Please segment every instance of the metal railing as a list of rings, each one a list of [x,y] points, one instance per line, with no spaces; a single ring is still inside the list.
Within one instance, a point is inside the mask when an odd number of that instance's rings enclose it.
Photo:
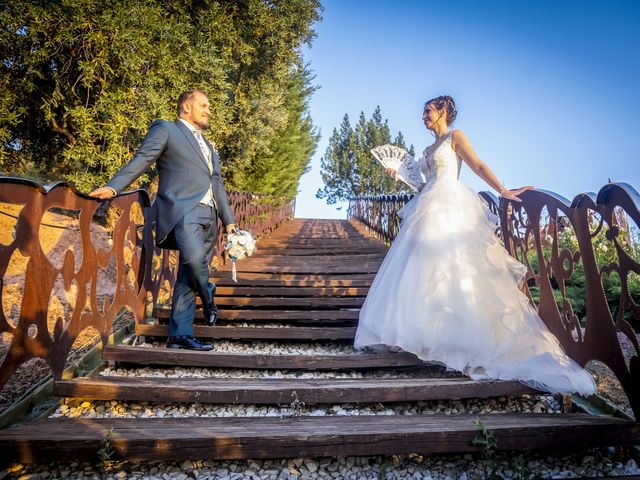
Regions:
[[[158,249],[154,244],[155,208],[151,205],[146,191],[138,190],[120,195],[109,201],[106,213],[98,211],[104,203],[77,191],[74,186],[62,182],[44,186],[25,179],[0,176],[0,214],[14,226],[0,233],[0,333],[10,337],[10,343],[0,367],[0,389],[6,384],[17,369],[29,359],[42,358],[47,362],[55,379],[59,379],[73,345],[83,331],[89,328],[96,330],[105,346],[112,329],[114,320],[123,309],[129,309],[136,322],[144,323],[148,314],[162,297],[167,298],[175,280],[177,257],[175,252]],[[251,230],[259,238],[293,216],[294,203],[272,197],[233,192],[228,195],[239,227]],[[223,251],[220,233],[214,261],[220,262]]]
[[[413,195],[405,194],[398,194],[394,195],[370,196],[358,197],[350,200],[347,216],[361,222],[373,233],[375,237],[387,244],[391,243],[398,233],[400,225],[400,219],[397,214],[400,209],[413,198]]]

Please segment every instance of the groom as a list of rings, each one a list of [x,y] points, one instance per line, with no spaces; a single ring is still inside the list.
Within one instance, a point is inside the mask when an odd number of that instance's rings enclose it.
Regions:
[[[179,267],[173,294],[167,347],[197,350],[209,350],[214,347],[211,343],[202,342],[192,336],[196,294],[201,298],[206,325],[215,325],[218,311],[214,303],[215,285],[209,282],[209,265],[215,248],[218,216],[229,234],[235,229],[235,221],[222,180],[217,152],[201,133],[209,127],[210,104],[206,92],[199,90],[188,90],[178,97],[178,120],[174,122],[158,120],[154,121],[133,158],[116,173],[106,186],[94,190],[90,195],[104,200],[115,196],[141,175],[152,163],[157,162],[159,177],[159,186],[156,201],[156,243],[160,248],[177,249],[180,253]]]

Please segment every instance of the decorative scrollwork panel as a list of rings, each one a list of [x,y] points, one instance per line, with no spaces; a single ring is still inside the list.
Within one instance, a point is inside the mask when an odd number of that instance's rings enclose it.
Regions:
[[[640,250],[637,227],[640,223],[640,198],[633,188],[625,184],[608,184],[597,194],[580,194],[571,202],[556,194],[540,190],[524,192],[521,203],[513,203],[502,200],[500,207],[501,221],[507,249],[529,267],[528,284],[530,295],[536,302],[540,316],[571,357],[583,366],[590,360],[597,360],[607,365],[617,377],[626,393],[636,417],[640,414],[640,365],[637,333],[640,317],[634,298],[640,294],[640,284],[634,278],[640,271]],[[620,335],[625,336],[636,352],[627,359],[621,347]]]
[[[33,358],[42,358],[47,362],[55,378],[60,378],[69,352],[80,333],[86,330],[98,332],[104,345],[107,341],[114,321],[123,308],[131,311],[136,322],[144,322],[156,304],[169,299],[177,268],[176,252],[158,249],[154,243],[155,208],[150,204],[147,192],[140,190],[120,195],[105,204],[77,191],[71,184],[57,183],[45,187],[25,179],[0,177],[0,214],[7,218],[9,227],[0,232],[0,332],[12,340],[0,368],[0,387],[4,386],[20,365]],[[294,203],[270,197],[231,192],[230,197],[240,227],[250,229],[259,237],[293,216]],[[217,255],[222,253],[222,235],[220,235]]]

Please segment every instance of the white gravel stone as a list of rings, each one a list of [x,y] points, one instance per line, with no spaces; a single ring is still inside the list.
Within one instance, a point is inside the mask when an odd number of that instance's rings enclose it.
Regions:
[[[309,461],[304,464],[304,465],[309,472],[313,473],[317,471],[319,467],[318,463],[317,463],[313,461]]]
[[[200,368],[180,367],[158,368],[144,367],[123,370],[119,369],[106,368],[100,372],[100,376],[115,377],[167,378],[309,378],[328,379],[351,378],[395,378],[402,379],[427,377],[431,378],[438,377],[459,377],[460,373],[450,372],[444,372],[438,375],[431,371],[420,370],[405,372],[396,372],[392,373],[381,371],[362,372],[358,371],[315,371],[311,372],[279,370],[257,370]]]
[[[450,414],[454,411],[465,414],[519,412],[530,412],[533,405],[537,405],[546,412],[561,412],[561,406],[552,395],[524,395],[519,397],[502,397],[497,401],[493,399],[476,399],[423,402],[400,402],[384,404],[377,403],[369,404],[325,404],[307,405],[295,402],[289,405],[271,406],[244,404],[235,405],[227,404],[173,404],[133,403],[110,401],[85,402],[80,406],[70,409],[58,408],[50,417],[55,418],[63,417],[86,418],[163,418],[168,416],[173,418],[192,417],[257,417],[328,416],[361,416],[372,415],[393,416]]]
[[[247,342],[227,340],[214,341],[213,352],[228,353],[259,354],[296,355],[356,355],[364,353],[354,348],[352,344],[348,342],[328,341],[285,343],[284,342],[256,341]],[[139,344],[140,347],[151,348],[165,348],[165,342],[154,342],[152,343],[143,343]]]

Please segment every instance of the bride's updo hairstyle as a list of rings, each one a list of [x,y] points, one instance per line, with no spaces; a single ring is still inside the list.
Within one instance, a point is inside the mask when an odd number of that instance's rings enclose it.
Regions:
[[[446,95],[444,96],[440,96],[427,101],[425,104],[425,110],[427,105],[432,103],[438,111],[439,110],[444,109],[447,115],[447,119],[446,121],[448,126],[452,124],[456,118],[457,112],[454,100],[451,96]]]

